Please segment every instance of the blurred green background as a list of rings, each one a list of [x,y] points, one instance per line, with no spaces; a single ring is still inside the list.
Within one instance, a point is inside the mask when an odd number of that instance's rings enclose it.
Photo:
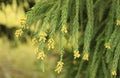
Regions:
[[[57,76],[54,71],[55,65],[56,67],[56,61],[59,60],[55,57],[58,57],[57,54],[50,54],[52,55],[48,56],[47,61],[45,64],[45,72],[42,72],[41,68],[41,64],[39,60],[36,60],[33,48],[31,45],[31,41],[29,37],[26,38],[22,40],[17,40],[14,36],[14,34],[15,30],[19,28],[20,26],[19,22],[20,18],[25,16],[25,14],[38,0],[0,0],[0,78],[56,78],[56,76]],[[58,76],[57,78],[63,78],[63,74]]]

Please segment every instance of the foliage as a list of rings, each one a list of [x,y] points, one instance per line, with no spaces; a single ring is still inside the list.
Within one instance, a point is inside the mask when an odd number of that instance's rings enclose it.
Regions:
[[[31,35],[33,38],[32,42],[34,47],[38,49],[36,52],[36,56],[42,61],[43,67],[43,72],[44,70],[44,64],[45,56],[49,54],[49,52],[56,51],[60,54],[60,59],[56,67],[55,71],[59,73],[61,72],[64,65],[67,70],[63,72],[69,72],[66,75],[67,78],[114,78],[119,78],[120,76],[120,1],[118,0],[66,0],[45,0],[39,2],[27,12],[26,18],[26,22],[23,27],[22,29],[24,33],[23,32],[23,36],[25,34],[27,30],[31,30],[34,32]],[[69,48],[73,48],[69,50],[68,51]],[[18,36],[21,37],[21,35]],[[74,61],[73,63],[71,62]]]

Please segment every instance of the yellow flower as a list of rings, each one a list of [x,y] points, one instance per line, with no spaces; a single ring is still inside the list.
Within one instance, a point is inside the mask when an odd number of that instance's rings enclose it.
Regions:
[[[20,24],[21,26],[25,25],[26,18],[24,17],[20,19]]]
[[[55,43],[53,39],[51,37],[48,41],[48,50],[53,49],[54,49]]]
[[[66,25],[63,25],[61,30],[63,33],[67,33],[67,30]]]
[[[105,48],[110,49],[110,44],[109,43],[105,43],[104,47],[105,45]]]
[[[33,38],[32,41],[32,45],[35,45],[37,43],[37,39],[35,38]]]
[[[44,32],[42,32],[38,35],[40,36],[39,41],[41,41],[45,42],[47,34]]]
[[[116,71],[114,70],[110,73],[115,76],[116,75],[117,75]]]
[[[60,60],[57,64],[55,71],[56,72],[59,74],[62,70],[63,68],[64,63],[61,61]]]
[[[39,54],[38,52],[38,56],[37,59],[39,59],[44,60],[46,56],[44,52],[42,50]]]
[[[39,48],[38,47],[34,49],[35,54],[37,54],[39,52]]]
[[[17,31],[16,29],[15,35],[17,38],[21,36],[23,33],[22,29],[18,29]]]
[[[90,54],[86,53],[84,54],[82,59],[88,61],[89,59],[89,55]]]
[[[120,20],[117,20],[116,23],[116,25],[120,25]]]
[[[80,56],[79,51],[75,50],[74,53],[74,59],[81,57]]]

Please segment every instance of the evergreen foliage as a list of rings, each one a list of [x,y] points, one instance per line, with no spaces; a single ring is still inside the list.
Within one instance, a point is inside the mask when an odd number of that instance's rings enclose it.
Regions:
[[[49,49],[53,49],[57,51],[60,55],[60,60],[57,65],[55,71],[59,73],[66,68],[67,74],[66,78],[116,78],[120,78],[120,0],[43,0],[39,2],[35,5],[35,6],[31,8],[31,10],[27,12],[26,19],[26,23],[25,23],[23,28],[22,29],[25,34],[26,30],[31,30],[34,32],[31,35],[33,39],[32,42],[35,48],[37,47],[37,50],[36,55],[43,63],[45,58],[49,51],[54,51]],[[67,41],[65,45],[64,44],[65,40]],[[67,57],[69,60],[65,61]],[[66,49],[70,48],[70,50]],[[70,44],[70,46],[67,45]],[[74,61],[74,63],[71,62]]]

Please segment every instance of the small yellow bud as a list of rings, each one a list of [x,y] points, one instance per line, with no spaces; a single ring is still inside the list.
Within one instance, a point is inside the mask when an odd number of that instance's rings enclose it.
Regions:
[[[61,61],[60,60],[57,64],[55,71],[56,72],[59,74],[62,70],[63,68],[64,63]]]
[[[24,17],[20,19],[20,24],[21,26],[25,25],[26,18]]]
[[[21,36],[23,33],[22,29],[18,29],[17,31],[16,29],[15,35],[17,38]]]
[[[90,54],[86,53],[84,54],[82,59],[88,61],[89,59],[89,55]]]
[[[37,43],[37,39],[35,38],[33,38],[32,41],[32,45],[35,45]]]
[[[67,32],[67,30],[66,25],[63,25],[61,31],[66,34]]]
[[[40,32],[39,37],[40,35],[39,41],[41,41],[45,42],[47,34],[44,32]]]
[[[109,43],[105,43],[105,45],[104,45],[106,49],[110,49],[110,44]]]
[[[120,20],[117,20],[116,23],[116,25],[120,25]]]
[[[75,50],[74,53],[74,59],[81,57],[80,56],[79,51]]]
[[[38,47],[34,49],[35,54],[37,54],[39,52],[39,48]]]
[[[37,59],[39,59],[44,60],[46,56],[44,52],[42,50],[39,54],[38,52],[38,56]]]
[[[51,37],[48,41],[48,50],[53,49],[54,49],[55,43],[53,39]]]
[[[114,70],[112,72],[111,70],[111,74],[114,76],[117,75],[116,71]]]
[[[76,65],[77,63],[76,59],[75,61],[74,59],[73,64]]]

